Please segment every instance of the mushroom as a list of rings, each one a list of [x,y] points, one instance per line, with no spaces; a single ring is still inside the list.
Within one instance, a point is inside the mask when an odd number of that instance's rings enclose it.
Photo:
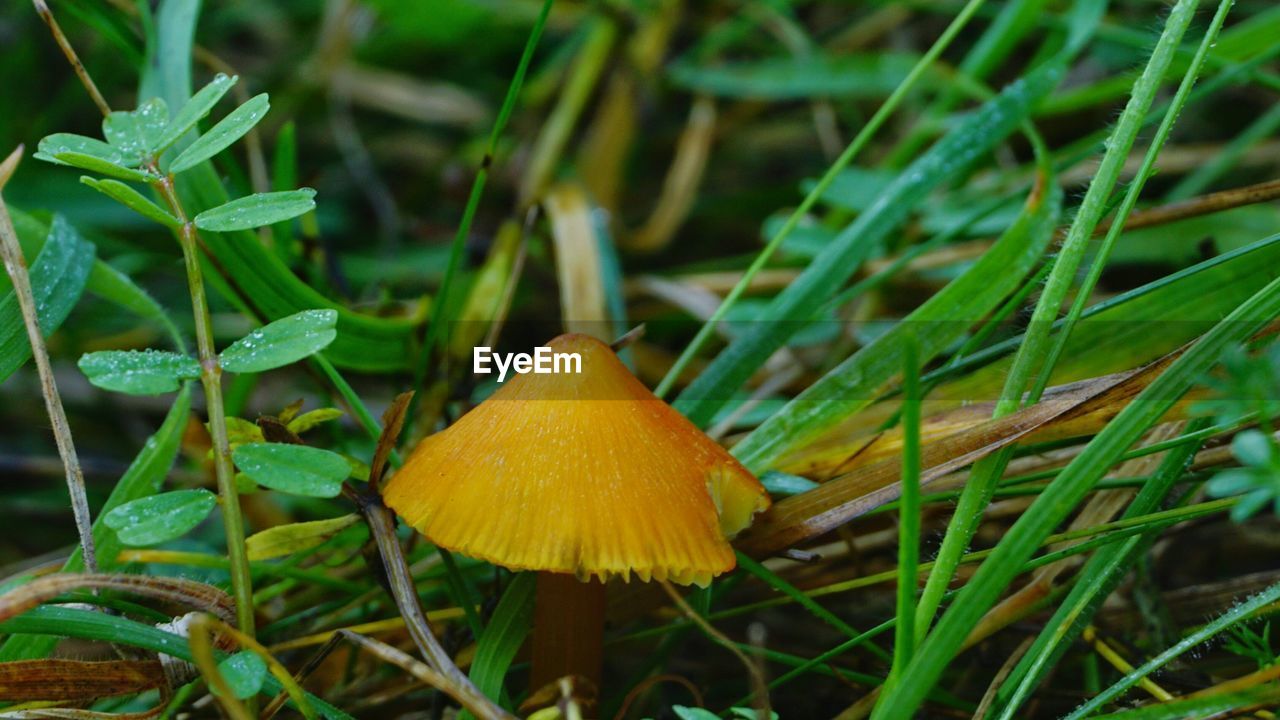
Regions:
[[[728,541],[771,503],[761,483],[725,450],[638,381],[605,343],[586,335],[567,334],[547,343],[554,353],[577,353],[580,373],[519,374],[444,431],[425,438],[384,488],[384,501],[410,525],[438,546],[514,570],[538,572],[534,622],[532,686],[538,688],[568,674],[582,675],[598,685],[602,661],[605,582],[613,578],[666,581],[704,586],[715,576],[735,568],[736,557]]]

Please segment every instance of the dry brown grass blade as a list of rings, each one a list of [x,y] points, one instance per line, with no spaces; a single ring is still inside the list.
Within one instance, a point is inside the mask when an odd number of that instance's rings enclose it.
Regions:
[[[148,710],[135,713],[114,713],[97,711],[78,708],[66,708],[50,707],[35,709],[21,709],[6,711],[0,711],[0,720],[147,720],[160,716],[167,707],[168,697],[162,697],[156,706]]]
[[[86,495],[83,475],[67,418],[58,390],[41,327],[25,259],[5,201],[0,196],[0,257],[11,280],[31,348],[55,441],[65,470],[68,492],[78,534],[85,568],[92,572],[98,569],[92,529],[92,518]],[[6,178],[11,175],[21,157],[23,148],[19,146],[4,160],[3,171]],[[46,20],[52,24],[52,15]]]
[[[63,659],[43,659],[0,663],[0,701],[78,701],[125,695],[165,687],[165,676],[158,660],[120,660],[93,662]]]
[[[556,266],[560,289],[562,320],[566,331],[591,335],[606,342],[611,340],[606,331],[607,310],[601,268],[600,249],[592,216],[593,209],[581,187],[575,184],[563,183],[553,187],[544,195],[543,206],[550,221],[556,256]]]
[[[104,117],[110,114],[111,109],[82,63],[54,17],[45,0],[32,0],[36,11],[46,25],[87,92]]]
[[[732,652],[743,665],[752,679],[753,694],[759,717],[769,718],[771,714],[768,687],[759,663],[750,658],[733,642],[693,609],[674,587],[671,583],[660,579],[659,584],[684,615],[712,640]]]
[[[1030,648],[1035,640],[1034,636],[1027,636],[1014,651],[1007,656],[997,673],[992,679],[989,685],[972,717],[976,719],[986,717],[987,713],[996,697],[996,693],[1003,684],[1005,680],[1016,665]]]
[[[436,688],[449,695],[477,717],[483,720],[504,720],[514,717],[495,705],[471,684],[460,685],[405,653],[380,641],[347,631],[340,631],[338,635],[380,659],[401,668],[423,683]]]
[[[12,618],[71,591],[82,589],[113,590],[180,604],[213,614],[225,620],[234,621],[235,616],[233,604],[229,595],[216,587],[191,580],[168,577],[97,574],[56,574],[39,577],[0,596],[0,622]]]
[[[615,67],[582,143],[578,163],[585,187],[600,206],[612,213],[618,211],[624,170],[633,147],[643,94],[647,92],[646,79],[654,76],[665,59],[671,38],[683,9],[683,0],[661,0],[646,5],[650,12],[638,20],[638,27],[628,35],[626,63],[620,63]]]
[[[3,190],[14,173],[22,158],[24,150],[24,146],[20,145],[11,152],[0,165],[0,190]]]
[[[380,486],[389,458],[395,447],[402,430],[414,393],[406,392],[396,396],[382,416],[383,428],[380,434],[370,468],[369,482],[371,486]]]
[[[922,446],[922,484],[928,484],[1002,447],[1021,441],[1037,430],[1051,423],[1066,423],[1080,417],[1113,414],[1157,376],[1178,353],[1173,353],[1141,369],[1074,384],[1017,413],[986,422]],[[828,532],[856,517],[897,498],[900,463],[896,458],[888,458],[837,477],[808,492],[781,500],[758,519],[753,527],[738,540],[738,547],[749,554],[767,556]]]
[[[699,97],[694,100],[685,129],[682,133],[656,205],[645,223],[635,231],[627,236],[623,244],[627,249],[640,252],[656,252],[666,247],[688,215],[697,197],[715,135],[716,118],[715,105],[709,97]]]
[[[422,655],[431,664],[429,668],[397,650],[397,656],[408,659],[414,669],[401,665],[421,679],[425,677],[417,673],[418,666],[431,670],[433,686],[439,687],[456,699],[467,698],[466,708],[479,707],[481,711],[472,710],[480,718],[501,718],[509,716],[481,693],[460,669],[439,642],[431,628],[420,602],[414,581],[395,532],[395,518],[377,495],[367,493],[357,496],[359,507],[369,526],[383,564],[390,592],[413,640]],[[343,631],[348,638],[365,647],[372,647],[368,643],[384,646],[378,641]]]
[[[488,120],[490,113],[484,102],[462,87],[444,82],[427,82],[400,73],[349,63],[335,69],[330,79],[332,88],[358,105],[417,122],[466,127],[473,127]]]

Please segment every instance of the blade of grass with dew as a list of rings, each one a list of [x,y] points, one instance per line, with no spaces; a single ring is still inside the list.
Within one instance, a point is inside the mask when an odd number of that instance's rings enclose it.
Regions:
[[[1265,12],[1257,13],[1241,22],[1222,37],[1215,52],[1222,63],[1242,62],[1256,53],[1264,51],[1274,46],[1274,39],[1280,31],[1280,9],[1273,8]],[[1111,75],[1094,83],[1087,83],[1049,99],[1037,113],[1042,116],[1062,113],[1102,104],[1124,96],[1134,81],[1134,75],[1126,74]],[[1176,73],[1183,73],[1190,64],[1190,54],[1180,53],[1171,69]]]
[[[957,67],[958,74],[980,81],[985,80],[1036,25],[1048,0],[1012,0],[1001,8],[999,13],[978,39]],[[892,167],[900,166],[916,155],[924,146],[929,136],[931,126],[940,121],[961,98],[958,89],[952,85],[945,85],[942,93],[926,110],[922,122],[916,124],[908,135],[898,143],[887,159],[887,164]]]
[[[1220,255],[1095,304],[1083,313],[1051,382],[1061,384],[1131,368],[1150,361],[1193,339],[1279,274],[1280,260],[1280,234]],[[926,374],[926,384],[950,378],[933,396],[952,399],[979,397],[994,384],[997,388],[1009,372],[1008,355],[1023,344],[1025,334],[989,346],[959,361],[953,366]],[[1195,297],[1197,302],[1188,305],[1186,297]],[[1064,324],[1058,319],[1055,330]]]
[[[839,421],[874,402],[901,372],[903,345],[909,334],[917,339],[920,360],[925,363],[959,339],[1003,301],[1043,257],[1058,221],[1063,194],[1047,168],[1047,155],[1040,153],[1039,181],[1027,199],[1021,214],[988,252],[961,275],[883,335],[872,341],[791,400],[734,447],[733,452],[746,466],[756,471],[767,469],[774,460]]]
[[[1016,696],[997,697],[997,706],[1003,706],[1002,717],[1008,718],[1047,670],[1049,663],[1061,655],[1067,640],[1080,631],[1084,623],[1114,586],[1139,552],[1149,544],[1130,543],[1118,548],[1111,548],[1093,558],[1078,579],[1071,594],[1006,681],[1004,688],[1016,688]],[[1066,336],[1082,314],[1084,301],[1100,277],[1109,252],[1114,245],[1125,217],[1134,206],[1143,181],[1153,169],[1155,159],[1187,97],[1231,6],[1230,0],[1223,0],[1203,37],[1194,57],[1138,171],[1137,178],[1129,187],[1114,224],[1104,240],[1088,276],[1064,323],[1064,327],[1045,365],[1049,370],[1061,354]],[[1147,512],[1161,500],[1198,446],[1189,444],[1177,448],[1161,467],[1161,483],[1148,483],[1127,510],[1126,515]],[[1047,370],[1032,391],[1033,397],[1047,382]]]
[[[84,639],[131,646],[169,655],[190,662],[194,660],[186,638],[139,622],[95,611],[53,606],[42,606],[0,623],[0,633],[12,633]],[[350,715],[308,692],[307,699],[321,715],[332,720],[353,720]],[[265,677],[261,692],[267,696],[272,696],[284,690],[278,680],[269,674]],[[218,660],[225,659],[230,654],[218,651]]]
[[[884,686],[886,690],[894,685],[913,656],[916,642],[915,622],[919,568],[921,520],[921,462],[920,443],[921,422],[920,367],[914,337],[908,337],[903,353],[904,375],[903,389],[904,393],[901,423],[904,432],[903,441],[901,482],[902,490],[898,505],[899,529],[894,655],[889,676]]]
[[[1063,329],[1056,337],[1051,334],[1054,321],[1072,285],[1093,233],[1106,211],[1107,201],[1119,179],[1127,156],[1137,138],[1144,118],[1174,57],[1174,52],[1193,17],[1197,2],[1184,0],[1175,6],[1143,72],[1134,85],[1130,99],[1116,125],[1105,154],[1076,215],[1034,311],[993,414],[997,418],[1013,412],[1024,402],[1024,394],[1034,375],[1034,385],[1025,403],[1038,402],[1051,376],[1055,362],[1091,291],[1089,283],[1079,292]],[[934,567],[923,590],[918,619],[921,634],[931,622],[947,586],[951,583],[957,564],[977,528],[997,482],[1014,453],[1011,445],[975,463],[946,531]],[[1175,100],[1144,160],[1143,173],[1150,169],[1182,105]],[[1142,187],[1141,181],[1131,184],[1107,237],[1114,243]],[[1194,63],[1184,78],[1178,96],[1184,102],[1201,65]],[[1090,272],[1094,282],[1100,274],[1108,245],[1104,240],[1104,248]],[[1203,52],[1217,33],[1212,27],[1201,46]],[[1220,27],[1224,12],[1215,19]]]
[[[30,271],[30,280],[42,331],[46,336],[58,328],[67,317],[83,293],[94,262],[94,246],[82,238],[63,217],[57,215],[50,227],[48,236]],[[11,289],[0,301],[0,382],[24,364],[31,357],[31,349],[16,297]]]
[[[677,359],[654,391],[658,397],[665,396],[688,365],[710,338],[715,328],[785,240],[831,184],[842,170],[849,166],[939,56],[982,4],[982,0],[970,0],[892,94],[859,132],[753,261],[743,276]],[[760,357],[734,361],[717,359],[718,365],[699,375],[700,389],[690,385],[677,401],[676,407],[698,424],[703,425],[710,421],[729,394],[739,387],[771,351]],[[855,236],[846,231],[839,236],[835,244],[844,246],[845,254],[861,255]],[[787,313],[775,312],[776,318],[787,319]],[[716,394],[725,396],[719,403],[713,399]],[[880,212],[886,212],[893,206],[885,204]],[[818,267],[817,260],[810,267]],[[857,268],[849,268],[850,275]]]
[[[880,703],[876,717],[909,717],[919,706],[927,690],[935,684],[972,629],[1018,573],[1018,569],[1051,530],[1078,504],[1114,463],[1152,424],[1159,420],[1196,381],[1215,365],[1227,348],[1253,335],[1280,313],[1280,278],[1263,288],[1192,345],[1112,420],[1083,450],[1017,520],[958,595],[921,646],[915,659],[904,673],[902,682]]]
[[[1228,611],[1185,637],[1171,647],[1132,671],[1108,688],[1087,701],[1067,716],[1063,720],[1078,720],[1088,716],[1179,656],[1208,641],[1220,633],[1241,622],[1248,621],[1253,614],[1280,599],[1280,583],[1269,587],[1246,600],[1236,604]]]
[[[1067,340],[1080,318],[1090,296],[1100,280],[1108,259],[1122,231],[1125,222],[1135,206],[1146,181],[1155,172],[1155,162],[1182,110],[1211,50],[1214,46],[1234,0],[1222,0],[1203,35],[1195,55],[1185,72],[1173,99],[1148,147],[1135,178],[1129,183],[1121,203],[1117,209],[1111,226],[1097,249],[1088,273],[1082,283],[1063,323],[1062,329],[1054,339],[1031,393],[1034,401],[1047,387],[1052,369],[1061,357]]]
[[[534,591],[536,584],[536,573],[524,572],[515,574],[494,611],[493,615],[478,641],[469,676],[481,692],[495,701],[502,701],[504,677],[532,628]],[[463,713],[460,717],[464,720],[471,718],[469,714]]]
[[[121,307],[165,330],[177,350],[186,352],[186,341],[164,308],[129,277],[104,261],[95,258],[85,284],[84,290]],[[9,211],[25,255],[29,257],[37,257],[49,237],[50,223],[42,221],[29,213],[10,207]]]
[[[1121,544],[1102,548],[1095,552],[1077,576],[1071,591],[997,692],[993,706],[1001,720],[1011,720],[1029,694],[1065,651],[1132,566],[1156,540],[1156,535],[1139,535]],[[1122,515],[1122,519],[1133,518],[1156,510],[1202,444],[1202,440],[1175,446],[1162,461],[1153,478],[1145,483]],[[1198,420],[1187,428],[1191,434],[1208,425],[1208,420]]]

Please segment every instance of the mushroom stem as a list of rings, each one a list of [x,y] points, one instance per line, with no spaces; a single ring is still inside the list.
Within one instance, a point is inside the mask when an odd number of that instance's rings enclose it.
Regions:
[[[537,578],[532,652],[531,689],[537,690],[567,675],[583,676],[599,689],[603,662],[603,631],[605,615],[605,584],[594,578],[586,582],[579,581],[573,574],[539,572]]]

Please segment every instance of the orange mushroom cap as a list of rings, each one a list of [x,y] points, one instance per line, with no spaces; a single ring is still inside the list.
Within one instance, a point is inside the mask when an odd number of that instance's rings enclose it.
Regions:
[[[496,393],[444,431],[424,439],[385,487],[384,499],[405,521],[439,546],[513,569],[573,573],[579,577],[664,579],[683,584],[706,585],[713,576],[732,569],[737,561],[727,539],[749,525],[753,516],[771,503],[761,483],[723,448],[651,392],[629,372],[607,345],[589,336],[569,334],[547,343],[552,352],[577,353],[581,358],[581,374],[523,374],[507,380]]]

